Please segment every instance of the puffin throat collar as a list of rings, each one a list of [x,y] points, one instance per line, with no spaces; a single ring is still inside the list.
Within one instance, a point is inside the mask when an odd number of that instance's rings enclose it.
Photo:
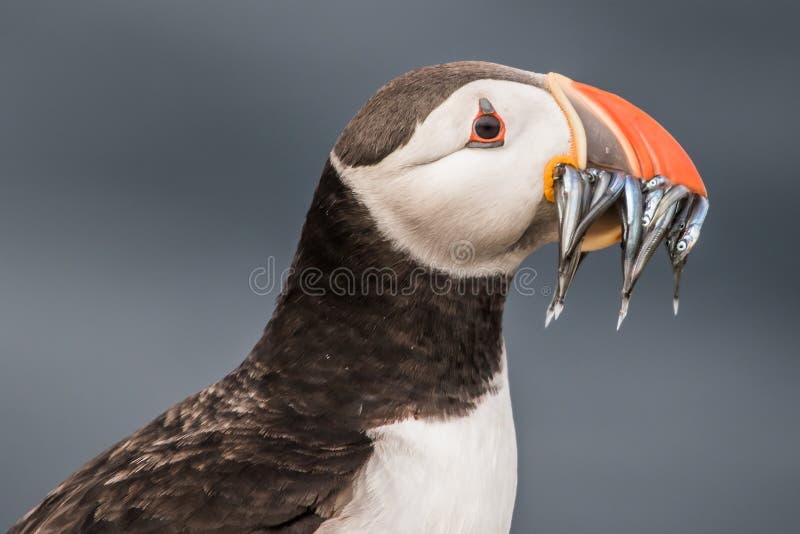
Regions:
[[[679,143],[656,121],[646,113],[621,97],[575,81],[556,73],[548,73],[547,78],[548,88],[566,118],[570,134],[569,154],[556,155],[546,166],[544,174],[544,189],[546,198],[552,202],[556,201],[553,183],[554,170],[557,165],[564,164],[583,170],[593,167],[616,170],[645,179],[660,175],[669,177],[672,184],[681,185],[693,193],[707,196],[704,184],[694,164]]]

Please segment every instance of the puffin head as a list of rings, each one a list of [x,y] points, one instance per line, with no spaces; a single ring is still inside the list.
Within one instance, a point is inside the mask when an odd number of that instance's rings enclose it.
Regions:
[[[544,75],[485,62],[458,62],[417,69],[392,80],[368,100],[342,132],[329,158],[344,183],[367,209],[383,237],[423,265],[461,277],[512,274],[526,256],[546,242],[560,241],[559,292],[565,293],[580,260],[587,251],[603,248],[622,240],[635,263],[640,253],[653,254],[645,248],[648,231],[642,223],[649,180],[658,176],[658,202],[670,191],[687,192],[670,200],[668,221],[662,209],[650,226],[666,229],[655,244],[666,238],[680,212],[685,212],[683,227],[673,238],[676,244],[682,237],[693,206],[706,197],[706,190],[692,162],[677,142],[647,114],[619,97],[554,73]],[[631,264],[623,290],[623,298],[638,277]],[[560,312],[557,294],[550,315]]]

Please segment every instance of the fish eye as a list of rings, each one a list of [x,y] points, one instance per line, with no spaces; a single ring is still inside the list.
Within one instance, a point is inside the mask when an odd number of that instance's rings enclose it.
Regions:
[[[684,240],[680,240],[676,246],[676,248],[679,252],[683,252],[687,248],[687,244]]]

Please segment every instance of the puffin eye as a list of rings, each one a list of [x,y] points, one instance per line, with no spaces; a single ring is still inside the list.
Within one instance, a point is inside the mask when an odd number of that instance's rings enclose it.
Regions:
[[[495,139],[500,132],[502,126],[498,118],[492,115],[481,115],[474,121],[473,130],[478,137],[485,140]]]
[[[473,121],[471,135],[469,141],[466,146],[472,148],[489,148],[503,146],[505,133],[505,126],[502,120],[495,110],[490,102],[485,98],[479,99],[479,109],[478,113]]]

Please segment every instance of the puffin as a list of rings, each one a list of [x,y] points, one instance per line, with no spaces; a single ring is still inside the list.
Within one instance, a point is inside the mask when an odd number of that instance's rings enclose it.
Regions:
[[[57,487],[12,527],[9,533],[382,533],[489,534],[510,532],[517,480],[517,452],[502,324],[504,304],[514,274],[523,259],[547,243],[559,242],[558,289],[548,310],[549,320],[563,309],[564,295],[579,262],[588,252],[622,243],[624,302],[656,245],[664,244],[678,276],[697,237],[708,205],[706,189],[687,153],[667,131],[643,111],[622,98],[558,74],[540,74],[492,63],[464,61],[420,68],[397,77],[378,90],[344,128],[325,162],[286,281],[262,337],[242,363],[225,377],[179,403],[87,463]]]

